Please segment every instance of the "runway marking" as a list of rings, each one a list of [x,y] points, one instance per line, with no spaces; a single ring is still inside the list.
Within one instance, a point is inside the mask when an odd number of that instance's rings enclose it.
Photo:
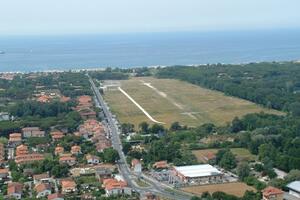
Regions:
[[[120,87],[118,87],[119,92],[120,91],[131,101],[147,116],[151,121],[159,124],[166,124],[163,122],[161,122],[154,119],[145,109],[141,106],[127,93]]]

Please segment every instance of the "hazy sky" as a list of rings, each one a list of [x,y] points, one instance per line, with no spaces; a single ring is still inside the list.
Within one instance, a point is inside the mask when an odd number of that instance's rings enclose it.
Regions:
[[[0,0],[0,34],[47,34],[92,33],[115,32],[141,32],[164,31],[222,30],[243,29],[300,28],[300,0]]]

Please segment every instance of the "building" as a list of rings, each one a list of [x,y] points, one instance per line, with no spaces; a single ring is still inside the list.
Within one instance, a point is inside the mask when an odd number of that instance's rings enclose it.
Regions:
[[[40,128],[38,127],[27,127],[22,129],[22,133],[24,138],[35,137],[43,137],[45,136],[45,132],[40,130]]]
[[[207,151],[207,153],[203,155],[203,159],[206,163],[207,162],[215,161],[216,157],[215,153],[209,151],[208,153]]]
[[[37,100],[39,102],[43,103],[47,103],[51,101],[51,97],[47,95],[42,95],[38,97]]]
[[[263,199],[264,200],[283,200],[283,196],[284,192],[280,189],[270,186],[266,188],[262,191]]]
[[[13,183],[8,183],[7,190],[7,196],[11,198],[20,199],[22,198],[23,190],[23,185],[21,183],[15,182],[11,182]]]
[[[9,142],[8,140],[9,146],[14,147],[15,147],[21,144],[22,142],[22,134],[20,133],[13,133],[9,135]]]
[[[47,197],[50,193],[51,195],[51,185],[48,183],[41,183],[37,184],[34,188],[34,189],[36,192],[36,198],[38,198]]]
[[[131,164],[131,166],[134,172],[137,173],[141,173],[142,171],[142,165],[140,161],[141,160],[136,159],[132,159]]]
[[[69,164],[67,165],[72,166],[76,164],[76,158],[71,156],[66,155],[62,155],[59,159],[59,163],[62,164]]]
[[[116,170],[116,166],[111,164],[101,164],[97,165],[93,167],[95,171],[96,175],[97,178],[101,181],[105,179],[111,178],[112,177],[112,173]]]
[[[111,196],[122,195],[126,194],[127,195],[131,195],[132,193],[131,188],[128,187],[126,182],[120,180],[120,181],[110,178],[112,179],[104,179],[103,181],[103,185],[105,189],[106,193],[106,196]]]
[[[69,193],[75,192],[76,190],[76,184],[73,180],[65,179],[66,180],[61,180],[62,193],[64,194]]]
[[[289,194],[297,198],[300,198],[300,181],[296,181],[289,183],[287,186],[287,187],[289,190]]]
[[[204,184],[217,183],[222,182],[223,177],[223,173],[214,167],[208,164],[200,164],[202,165],[181,166],[175,166],[171,172],[170,181],[171,183],[190,184],[196,185],[200,184]]]
[[[62,194],[58,193],[56,193],[48,195],[48,200],[64,200],[64,196]]]
[[[77,145],[73,146],[71,148],[71,154],[73,154],[77,155],[81,153],[81,147]]]
[[[44,155],[37,153],[31,153],[33,154],[20,155],[15,157],[15,160],[16,164],[21,165],[19,164],[24,164],[31,163],[37,161],[41,161],[45,159]]]
[[[86,159],[88,164],[99,164],[100,162],[100,158],[97,156],[92,155],[88,154],[87,156],[86,154]]]
[[[53,141],[58,141],[64,137],[64,136],[63,132],[59,131],[54,131],[50,133],[51,136]]]
[[[9,175],[9,169],[5,168],[6,169],[0,169],[0,179],[3,179],[8,177]]]
[[[60,146],[57,146],[55,149],[54,155],[55,154],[56,155],[60,155],[64,153],[64,148]]]
[[[153,168],[158,169],[165,169],[169,168],[169,166],[167,162],[168,161],[157,161],[159,162],[155,162],[152,166]]]
[[[28,154],[28,147],[26,145],[20,144],[22,145],[17,146],[16,151],[16,156],[24,155]]]
[[[39,183],[49,183],[51,179],[48,173],[42,173],[44,174],[39,174],[33,175],[33,180],[35,185]]]
[[[0,112],[0,121],[6,121],[10,120],[10,116],[9,113],[5,112]]]

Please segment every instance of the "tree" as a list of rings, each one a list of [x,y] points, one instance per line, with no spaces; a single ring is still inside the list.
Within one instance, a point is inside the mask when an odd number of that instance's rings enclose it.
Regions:
[[[236,167],[236,160],[234,154],[229,150],[231,149],[227,149],[222,156],[220,162],[218,163],[219,165],[227,170],[228,170],[232,169]]]
[[[180,122],[173,122],[170,127],[171,132],[172,131],[176,131],[181,130],[182,127],[181,126],[179,123]]]
[[[122,123],[121,128],[121,130],[123,134],[127,134],[131,132],[134,132],[134,124],[128,123]]]
[[[250,168],[247,162],[243,162],[239,164],[237,168],[237,175],[239,176],[240,180],[243,180],[244,178],[249,176],[250,172]]]
[[[156,134],[157,134],[164,131],[164,127],[161,125],[157,124],[153,124],[150,130],[151,133]]]
[[[103,154],[104,161],[110,163],[115,163],[118,159],[119,161],[119,155],[117,151],[111,147],[109,148],[104,149]]]
[[[236,133],[242,130],[243,130],[244,126],[243,128],[243,124],[241,120],[237,117],[235,117],[232,122],[231,129],[232,132]]]
[[[145,134],[147,134],[149,131],[149,124],[146,122],[141,122],[139,125],[140,131]]]

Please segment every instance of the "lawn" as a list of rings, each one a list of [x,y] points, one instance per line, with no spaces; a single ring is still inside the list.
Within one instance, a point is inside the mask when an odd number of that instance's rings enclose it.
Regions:
[[[232,183],[227,183],[210,185],[194,186],[182,188],[183,191],[192,193],[198,195],[200,195],[205,192],[213,193],[219,191],[224,192],[228,194],[234,195],[240,197],[242,197],[247,190],[250,191],[256,191],[253,187],[249,186],[244,183],[239,182],[236,182]]]
[[[223,125],[230,121],[236,116],[240,117],[248,113],[263,112],[278,114],[282,114],[281,112],[273,110],[266,109],[248,101],[224,95],[223,93],[202,88],[198,86],[177,80],[169,79],[158,79],[151,77],[145,77],[141,78],[133,78],[129,80],[124,80],[120,81],[122,89],[126,91],[129,95],[149,113],[155,120],[163,122],[168,126],[173,122],[177,121],[184,125],[193,126],[197,126],[206,123],[214,123],[218,125]],[[137,106],[132,103],[127,97],[118,90],[107,90],[104,94],[105,99],[111,107],[112,112],[116,114],[118,118],[121,122],[129,122],[137,125],[144,121],[151,122]]]
[[[256,156],[250,153],[249,150],[248,150],[244,148],[231,148],[231,152],[235,155],[238,161],[252,161],[256,160]],[[218,152],[218,149],[206,149],[202,150],[196,150],[192,151],[193,153],[196,157],[199,162],[201,162],[205,163],[207,161],[203,158],[208,154],[206,153],[211,152],[215,154]]]

